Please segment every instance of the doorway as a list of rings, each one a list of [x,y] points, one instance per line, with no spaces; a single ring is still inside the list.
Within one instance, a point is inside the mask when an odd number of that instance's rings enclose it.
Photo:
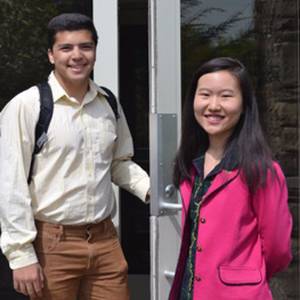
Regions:
[[[147,17],[148,11],[147,4],[147,0],[141,1],[129,1],[121,0],[119,3],[119,64],[120,100],[126,116],[133,139],[134,145],[134,161],[149,173],[149,123],[148,119],[149,113],[149,87],[148,64],[148,32]],[[150,271],[149,218],[149,205],[143,204],[140,200],[129,193],[122,190],[121,195],[120,207],[121,237],[122,246],[129,266],[129,283],[132,300],[150,299]]]

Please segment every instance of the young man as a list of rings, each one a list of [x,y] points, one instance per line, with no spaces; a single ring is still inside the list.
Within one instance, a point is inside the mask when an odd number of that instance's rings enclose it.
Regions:
[[[119,119],[117,120],[106,98],[106,92],[89,79],[96,59],[97,34],[92,22],[88,17],[78,14],[63,14],[52,19],[48,24],[49,42],[48,56],[54,70],[50,75],[48,81],[52,91],[54,105],[53,114],[47,134],[48,138],[40,153],[36,155],[31,183],[27,185],[27,180],[35,139],[34,133],[40,110],[39,93],[37,88],[33,87],[23,92],[10,101],[1,113],[0,162],[1,171],[0,186],[1,200],[0,204],[1,228],[1,247],[8,260],[13,273],[14,286],[17,291],[32,298],[63,300],[94,299],[124,300],[129,298],[127,283],[127,266],[110,216],[114,202],[111,181],[145,201],[149,186],[149,179],[147,174],[131,160],[133,153],[132,139],[120,104],[118,104]]]

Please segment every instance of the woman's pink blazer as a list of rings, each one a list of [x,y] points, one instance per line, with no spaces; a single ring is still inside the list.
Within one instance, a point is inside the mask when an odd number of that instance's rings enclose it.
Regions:
[[[237,170],[220,172],[215,178],[207,192],[204,196],[200,211],[198,231],[197,249],[195,259],[195,264],[193,300],[272,300],[268,282],[273,274],[287,267],[291,259],[291,239],[292,219],[289,210],[287,188],[284,176],[279,165],[274,162],[274,166],[277,176],[268,175],[265,187],[258,190],[252,199],[246,186]],[[176,273],[170,295],[169,300],[178,300],[182,276],[184,271],[188,242],[189,230],[188,225],[184,225],[182,233],[182,243]],[[184,181],[180,187],[183,204],[182,224],[186,224],[186,218],[192,191],[192,182]]]

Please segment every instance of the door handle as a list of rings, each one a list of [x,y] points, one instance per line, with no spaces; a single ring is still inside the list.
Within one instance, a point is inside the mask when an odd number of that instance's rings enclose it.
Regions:
[[[166,199],[167,198],[171,198],[174,193],[176,189],[174,185],[175,184],[170,184],[165,187],[165,192],[164,190],[165,194]]]
[[[160,206],[162,210],[167,210],[175,212],[182,210],[182,204],[175,203],[163,202],[162,202]]]
[[[175,212],[180,211],[182,208],[182,204],[166,202],[167,201],[162,201],[160,204],[160,208],[164,210],[167,210]],[[164,190],[165,198],[169,199],[172,197],[176,190],[175,186],[172,184],[170,184],[166,186]]]
[[[165,270],[164,273],[165,277],[168,279],[174,280],[173,279],[175,276],[175,272]]]

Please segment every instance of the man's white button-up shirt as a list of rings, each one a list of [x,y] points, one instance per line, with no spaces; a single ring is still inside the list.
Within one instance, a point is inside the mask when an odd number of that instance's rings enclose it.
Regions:
[[[74,98],[68,96],[56,79],[52,72],[49,77],[49,83],[52,89],[54,105],[53,115],[47,134],[48,138],[40,153],[36,155],[31,183],[28,187],[27,180],[34,144],[34,133],[40,110],[39,93],[37,87],[33,87],[19,94],[8,103],[1,113],[0,122],[0,166],[1,170],[0,181],[0,193],[1,247],[8,259],[12,269],[19,268],[37,262],[36,256],[32,243],[36,236],[35,219],[52,223],[69,224],[76,225],[99,222],[111,214],[114,202],[111,181],[144,200],[149,189],[149,177],[138,165],[131,161],[133,154],[132,140],[124,114],[118,102],[118,108],[120,117],[117,121],[109,104],[105,98],[106,93],[92,81],[82,103],[77,102]]]

